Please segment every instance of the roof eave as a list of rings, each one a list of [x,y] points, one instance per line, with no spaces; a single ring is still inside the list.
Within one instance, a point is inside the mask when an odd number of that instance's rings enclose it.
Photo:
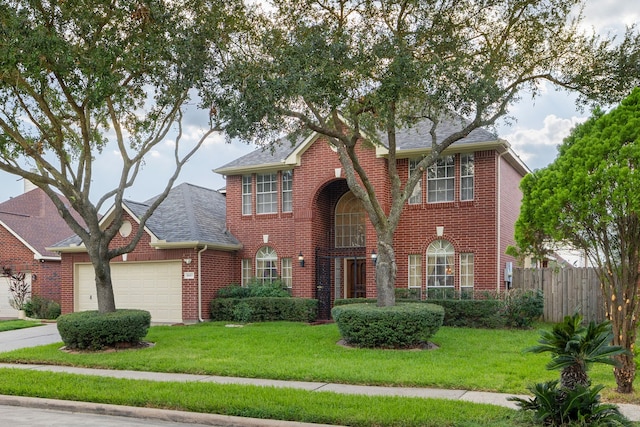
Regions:
[[[283,165],[286,165],[286,160],[281,161],[276,163],[271,163],[256,165],[246,165],[235,167],[226,167],[215,169],[214,168],[212,172],[227,176],[247,174],[247,173],[266,172],[271,172],[281,170],[283,169]]]
[[[455,153],[461,153],[492,149],[507,148],[511,145],[506,141],[501,139],[496,139],[496,140],[476,142],[464,143],[458,144],[454,143],[441,152],[444,155]],[[416,157],[414,156],[423,155],[432,151],[432,147],[425,147],[406,149],[398,149],[396,153],[396,158],[398,159]],[[376,157],[387,157],[389,153],[388,147],[379,144],[376,148]]]
[[[157,249],[170,249],[193,248],[204,248],[225,251],[235,251],[243,249],[243,244],[222,243],[216,242],[194,241],[187,241],[169,242],[161,240],[159,241],[151,242],[151,246]]]
[[[87,250],[83,243],[79,245],[74,244],[74,245],[55,247],[48,247],[44,248],[49,252],[66,253],[82,253],[87,252]]]

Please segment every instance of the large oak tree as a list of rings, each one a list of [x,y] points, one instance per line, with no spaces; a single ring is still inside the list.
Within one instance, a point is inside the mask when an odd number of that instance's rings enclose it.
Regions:
[[[223,86],[211,88],[209,99],[219,107],[229,136],[269,145],[282,136],[314,131],[326,136],[336,148],[350,189],[362,201],[377,234],[377,253],[376,275],[378,306],[395,304],[394,289],[397,271],[393,239],[404,205],[423,173],[445,149],[477,128],[493,125],[497,119],[507,114],[511,105],[527,96],[536,97],[544,80],[562,88],[579,91],[584,97],[618,101],[634,76],[638,82],[638,35],[630,30],[619,44],[580,32],[580,0],[272,0],[262,9],[253,11],[254,30],[230,56],[221,75]],[[411,126],[421,120],[430,120],[433,131],[441,120],[458,121],[458,130],[440,140],[434,131],[428,144],[431,149],[422,159],[406,182],[399,177],[396,165],[396,136],[398,129]],[[375,144],[384,143],[388,149],[388,194],[378,194],[356,154],[356,145],[367,136]]]
[[[545,248],[553,244],[580,249],[586,253],[591,263],[597,268],[603,292],[607,318],[611,321],[614,334],[613,343],[630,351],[616,357],[620,363],[614,370],[618,392],[631,393],[635,374],[634,347],[636,340],[640,306],[638,290],[640,283],[640,172],[640,88],[636,88],[618,107],[607,113],[597,110],[588,121],[576,127],[559,148],[559,154],[552,164],[525,177],[522,183],[524,198],[520,216],[516,224],[516,240],[520,248],[535,253],[537,248]]]
[[[1,0],[0,5],[0,169],[24,177],[43,190],[53,201],[64,219],[85,245],[95,270],[99,312],[115,311],[109,260],[134,249],[143,232],[145,222],[168,193],[184,164],[218,126],[213,121],[202,123],[203,132],[198,142],[182,147],[182,119],[185,106],[205,75],[214,72],[219,63],[219,54],[229,39],[235,17],[241,15],[241,7],[228,0],[37,0],[21,1]],[[109,247],[123,220],[123,197],[126,190],[133,186],[146,156],[170,135],[175,139],[174,169],[162,193],[141,217],[138,232],[126,246]],[[95,176],[93,162],[107,146],[109,137],[121,159],[120,165],[115,161],[109,177]],[[114,203],[114,220],[104,229],[100,228],[99,213],[106,203]],[[99,179],[115,184],[94,202],[90,197],[93,183]],[[85,223],[77,221],[59,195],[64,195]]]

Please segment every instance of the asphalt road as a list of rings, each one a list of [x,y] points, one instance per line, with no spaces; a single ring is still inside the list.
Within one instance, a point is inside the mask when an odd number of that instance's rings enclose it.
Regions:
[[[0,405],[0,418],[2,425],[18,427],[84,427],[88,426],[97,427],[131,427],[146,426],[169,427],[181,427],[192,426],[195,424],[189,423],[165,422],[154,419],[141,419],[117,416],[92,414],[88,413],[65,411],[42,409],[29,407],[9,406]]]

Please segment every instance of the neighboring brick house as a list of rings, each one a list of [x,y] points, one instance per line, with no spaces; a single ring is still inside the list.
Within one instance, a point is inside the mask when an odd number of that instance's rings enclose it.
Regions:
[[[25,273],[27,281],[31,284],[32,294],[60,302],[60,268],[61,260],[59,255],[46,249],[57,242],[74,234],[58,213],[57,209],[48,196],[40,189],[27,182],[25,186],[25,192],[0,204],[0,268],[8,269],[15,273]],[[9,281],[7,277],[0,277],[0,317],[17,317],[17,312],[9,303]],[[68,206],[67,199],[60,197]]]
[[[227,228],[243,245],[232,268],[241,271],[241,283],[247,283],[254,278],[281,278],[295,296],[320,299],[321,315],[327,317],[334,298],[376,297],[373,254],[377,245],[375,232],[362,206],[349,190],[336,153],[321,135],[314,134],[292,146],[286,139],[272,151],[259,149],[214,170],[226,176]],[[505,267],[514,260],[505,254],[506,246],[514,244],[514,224],[518,216],[521,198],[519,182],[529,170],[511,149],[509,143],[484,130],[478,129],[448,148],[436,165],[427,171],[405,207],[394,240],[397,265],[397,287],[411,289],[423,299],[441,296],[470,297],[486,291],[499,293],[505,289]],[[400,176],[406,180],[417,159],[430,151],[429,121],[401,131],[397,135],[397,166]],[[367,171],[383,207],[390,204],[386,147],[360,143],[357,149],[359,161]],[[439,141],[456,129],[452,123],[444,123],[437,130]]]
[[[169,194],[146,223],[144,234],[134,251],[111,260],[111,270],[116,304],[117,308],[136,308],[150,311],[153,322],[160,323],[196,322],[210,318],[210,302],[217,290],[239,280],[239,269],[235,269],[235,253],[243,247],[225,228],[225,196],[215,191],[188,184],[181,184],[172,189]],[[53,249],[62,254],[62,313],[97,309],[95,277],[93,268],[85,248],[76,235],[55,245]],[[119,246],[126,243],[137,230],[140,218],[154,198],[142,203],[124,201],[125,221],[112,244]],[[113,208],[100,219],[105,226],[113,220]]]

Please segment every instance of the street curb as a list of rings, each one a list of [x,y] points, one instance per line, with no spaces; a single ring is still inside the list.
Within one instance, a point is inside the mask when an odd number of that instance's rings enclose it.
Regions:
[[[115,416],[171,422],[230,427],[337,427],[334,425],[318,424],[287,421],[222,415],[218,414],[200,413],[162,409],[135,407],[107,404],[27,397],[20,396],[0,395],[0,405],[26,407],[41,409],[87,413],[102,415]]]

